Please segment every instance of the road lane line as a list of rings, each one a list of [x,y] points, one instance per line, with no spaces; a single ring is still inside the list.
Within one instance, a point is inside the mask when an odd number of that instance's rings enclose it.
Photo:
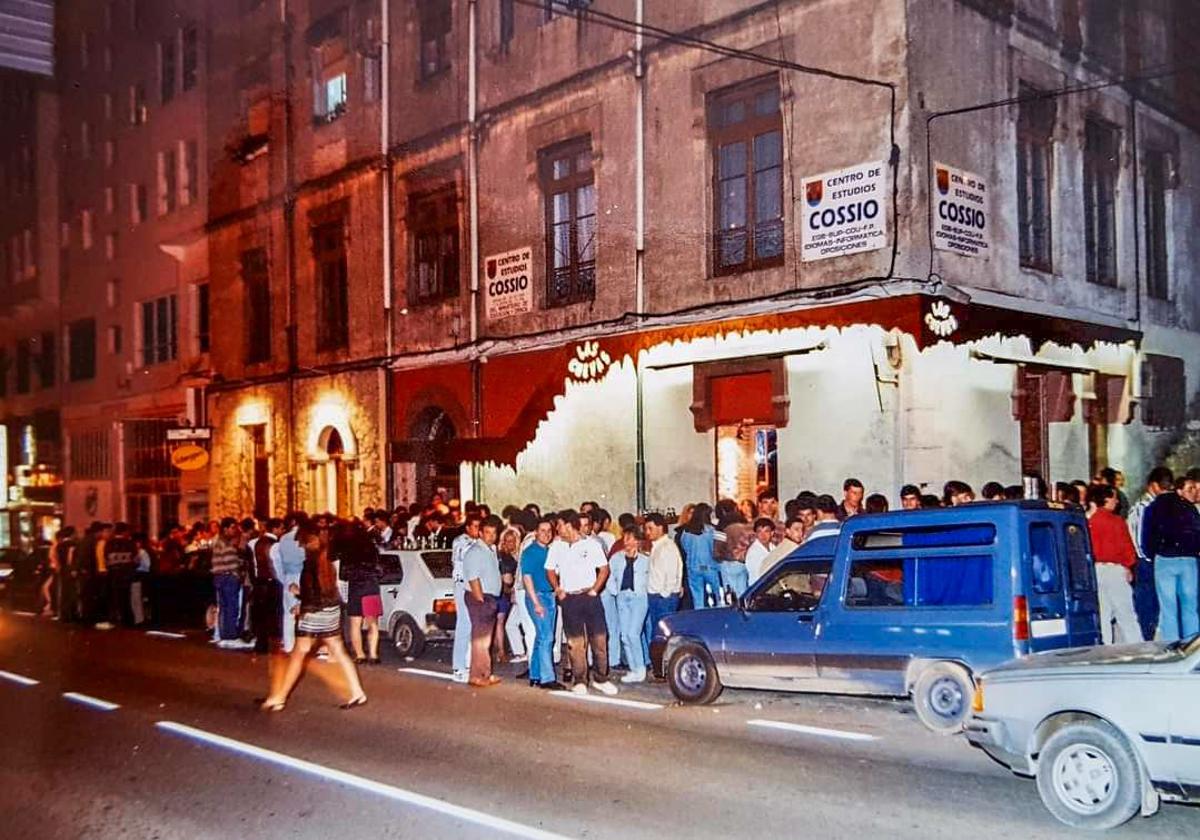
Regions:
[[[560,697],[588,702],[613,705],[643,710],[661,710],[664,705],[642,701],[632,700],[595,694],[576,694],[570,691],[551,691],[551,696]]]
[[[113,711],[119,709],[119,705],[105,700],[80,693],[74,692],[64,692],[62,695],[65,699],[103,711]]]
[[[747,725],[794,732],[811,735],[855,741],[877,741],[877,736],[863,733],[831,729],[792,723],[762,719],[747,720]]]
[[[174,639],[185,639],[186,635],[181,633],[177,633],[157,630],[147,630],[145,635],[156,637]]]
[[[423,808],[470,823],[532,840],[568,840],[565,836],[498,817],[428,796],[325,766],[171,721],[157,721],[157,727],[201,742],[339,783],[363,791],[380,795],[393,800]]]
[[[0,670],[0,678],[2,678],[23,686],[31,686],[38,685],[39,681],[22,675],[7,671]]]
[[[453,681],[453,675],[449,673],[435,671],[417,668],[401,668],[397,669],[400,673],[407,673],[430,677],[449,681]]]
[[[18,610],[14,610],[13,613],[15,615],[25,617],[37,617],[37,613],[29,611]]]

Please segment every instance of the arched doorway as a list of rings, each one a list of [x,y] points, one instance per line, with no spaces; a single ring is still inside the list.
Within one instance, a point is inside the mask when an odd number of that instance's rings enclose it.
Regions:
[[[334,426],[326,426],[320,433],[317,442],[317,451],[310,456],[312,495],[315,513],[329,512],[341,517],[348,517],[354,509],[352,474],[355,450],[351,441],[348,446],[341,433]]]
[[[461,498],[459,464],[446,458],[447,445],[457,437],[455,425],[446,411],[437,406],[429,406],[418,415],[413,424],[411,438],[417,442],[415,464],[417,500],[425,504],[435,493],[442,492],[449,498]]]

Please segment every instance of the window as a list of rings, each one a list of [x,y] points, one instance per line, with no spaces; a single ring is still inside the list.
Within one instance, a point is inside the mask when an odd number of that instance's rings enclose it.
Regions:
[[[460,291],[458,210],[456,189],[452,187],[430,194],[414,197],[410,204],[408,225],[413,241],[413,274],[409,299],[414,303],[428,302],[454,296]]]
[[[131,225],[135,226],[146,221],[148,214],[148,196],[147,189],[145,184],[131,184],[129,188],[130,194],[130,217]]]
[[[160,103],[165,104],[173,98],[176,92],[177,78],[176,67],[177,57],[175,36],[161,40],[158,45],[160,96]]]
[[[130,0],[129,12],[130,28],[134,31],[140,31],[142,26],[143,18],[142,0]]]
[[[123,331],[121,325],[111,325],[108,329],[108,349],[110,354],[117,355],[123,351]]]
[[[72,479],[80,479],[101,480],[109,478],[110,472],[109,436],[108,430],[101,429],[96,431],[78,432],[70,434],[70,474]]]
[[[845,602],[847,607],[975,607],[991,605],[993,599],[993,557],[988,554],[967,554],[959,555],[938,553],[913,557],[875,559],[853,559],[851,566]]]
[[[129,121],[131,125],[138,125],[143,124],[147,121],[148,115],[148,111],[146,104],[144,87],[140,82],[129,87]]]
[[[80,34],[79,46],[80,48],[80,69],[85,70],[89,69],[90,57],[90,44],[89,33],[83,30]]]
[[[337,120],[345,113],[348,106],[348,83],[347,79],[349,55],[346,42],[347,12],[343,9],[321,17],[310,26],[306,34],[306,39],[310,52],[310,67],[313,102],[313,121],[317,124],[329,123]]]
[[[141,365],[148,366],[177,359],[177,302],[174,294],[141,303]]]
[[[179,193],[178,202],[180,207],[188,207],[196,201],[198,193],[198,178],[197,143],[193,140],[180,141],[178,151],[180,160],[179,181]]]
[[[104,150],[105,168],[111,168],[115,162],[116,148],[115,141],[110,139],[105,141],[104,146]]]
[[[74,321],[68,327],[68,374],[70,381],[75,382],[93,379],[96,374],[96,321],[92,318]]]
[[[196,86],[198,78],[198,30],[194,25],[183,28],[181,36],[182,69],[181,76],[182,90],[186,92]]]
[[[448,38],[452,27],[451,0],[423,0],[419,4],[420,49],[419,55],[421,79],[428,79],[448,69],[450,65],[450,56],[448,46]]]
[[[1186,420],[1186,382],[1184,362],[1179,358],[1146,353],[1141,366],[1140,400],[1142,424],[1151,428],[1170,429],[1182,427]]]
[[[318,351],[345,349],[348,344],[348,282],[343,219],[337,220],[314,226],[312,231],[315,274],[317,283],[316,346]]]
[[[540,179],[545,199],[547,271],[547,304],[554,306],[593,299],[595,291],[596,230],[596,199],[590,137],[582,137],[542,151],[540,155]]]
[[[113,119],[113,97],[111,93],[105,93],[102,97],[104,118],[107,123]]]
[[[507,49],[515,34],[515,0],[499,0],[499,38],[502,49]]]
[[[1089,282],[1114,287],[1117,283],[1115,206],[1117,181],[1119,170],[1119,133],[1115,126],[1090,117],[1086,122],[1084,152],[1084,207],[1086,266],[1086,277]]]
[[[177,187],[177,166],[176,155],[172,148],[157,154],[158,201],[158,215],[162,216],[173,211],[176,205]]]
[[[318,91],[317,113],[319,122],[331,122],[337,119],[345,113],[348,100],[347,77],[345,72],[338,72],[324,77],[320,84]]]
[[[708,108],[709,139],[713,150],[714,231],[713,262],[714,274],[727,274],[783,263],[783,186],[782,125],[778,80],[772,76],[710,97]]]
[[[821,559],[799,563],[789,564],[773,574],[772,578],[746,605],[747,609],[754,612],[810,612],[818,606],[832,567],[832,560]]]
[[[861,560],[857,559],[852,562],[845,602],[847,607],[895,607],[911,605],[911,600],[906,601],[905,559]]]
[[[34,356],[31,339],[22,339],[17,342],[16,349],[16,394],[27,394],[31,391],[32,371]]]
[[[57,377],[57,360],[55,334],[49,331],[43,331],[40,336],[39,342],[38,369],[39,381],[41,389],[48,389],[54,387]]]
[[[1084,529],[1075,524],[1067,524],[1064,528],[1067,564],[1072,593],[1083,593],[1095,591],[1095,566],[1091,551],[1089,538]]]
[[[81,235],[82,247],[86,250],[90,249],[93,244],[93,224],[92,212],[89,208],[81,211]]]
[[[1019,94],[1022,101],[1019,106],[1017,129],[1017,174],[1020,260],[1022,265],[1044,271],[1050,271],[1052,267],[1051,244],[1051,194],[1053,151],[1052,135],[1054,130],[1056,103],[1051,97],[1030,99],[1039,95],[1038,90],[1022,85]]]
[[[209,352],[211,343],[210,322],[210,287],[208,283],[201,283],[196,285],[196,326],[197,348],[200,353]]]
[[[112,278],[106,282],[106,303],[109,308],[116,306],[120,300],[120,280],[117,278]]]
[[[35,241],[32,229],[26,228],[23,232],[22,237],[24,264],[24,279],[35,279],[37,275],[37,256],[35,252]]]
[[[242,252],[241,267],[244,289],[245,313],[245,337],[246,359],[247,364],[263,362],[270,359],[273,327],[271,316],[271,304],[268,261],[265,248],[256,248]]]
[[[1031,558],[1031,571],[1033,591],[1038,594],[1047,594],[1061,591],[1060,574],[1060,567],[1058,555],[1058,545],[1053,525],[1046,523],[1032,523],[1029,532],[1029,550]]]
[[[90,124],[86,120],[81,122],[80,127],[80,157],[85,160],[90,159],[92,152],[92,144]]]
[[[104,73],[112,73],[112,50],[111,46],[106,44],[103,48],[102,53]]]
[[[104,206],[106,214],[112,214],[115,210],[115,192],[112,186],[106,186],[104,189]]]
[[[902,548],[933,547],[990,546],[995,542],[996,527],[989,523],[937,527],[928,527],[883,531],[863,531],[855,534],[852,543],[854,549],[858,551]]]
[[[1167,244],[1167,193],[1169,182],[1169,159],[1166,153],[1151,149],[1146,152],[1144,159],[1144,240],[1146,259],[1146,275],[1147,293],[1150,297],[1164,300],[1168,299],[1170,294],[1168,249]]]
[[[117,234],[114,232],[110,232],[105,235],[105,256],[108,261],[114,260],[116,256],[117,246]]]

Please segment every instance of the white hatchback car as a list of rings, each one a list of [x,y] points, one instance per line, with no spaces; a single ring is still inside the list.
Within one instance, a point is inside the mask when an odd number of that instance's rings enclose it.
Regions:
[[[452,639],[456,617],[451,552],[443,549],[387,549],[380,552],[381,577],[380,590],[383,611],[381,627],[393,641],[397,653],[404,657],[419,658],[429,640]]]
[[[1200,635],[1180,643],[1149,643],[1058,650],[1026,657],[986,672],[977,680],[972,717],[965,725],[966,738],[1019,775],[1034,776],[1044,804],[1058,820],[1077,828],[1108,829],[1124,823],[1140,811],[1144,815],[1155,813],[1161,800],[1200,803]]]

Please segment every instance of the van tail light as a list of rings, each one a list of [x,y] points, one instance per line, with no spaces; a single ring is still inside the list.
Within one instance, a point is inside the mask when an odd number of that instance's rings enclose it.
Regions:
[[[977,714],[981,714],[984,710],[984,684],[982,680],[977,680],[972,701],[972,711]]]
[[[433,612],[438,615],[449,614],[456,614],[457,610],[455,602],[453,598],[445,598],[441,599],[436,599],[433,604]]]
[[[1013,632],[1014,640],[1020,642],[1028,641],[1030,637],[1029,622],[1029,613],[1027,600],[1025,596],[1015,596],[1013,600]]]

